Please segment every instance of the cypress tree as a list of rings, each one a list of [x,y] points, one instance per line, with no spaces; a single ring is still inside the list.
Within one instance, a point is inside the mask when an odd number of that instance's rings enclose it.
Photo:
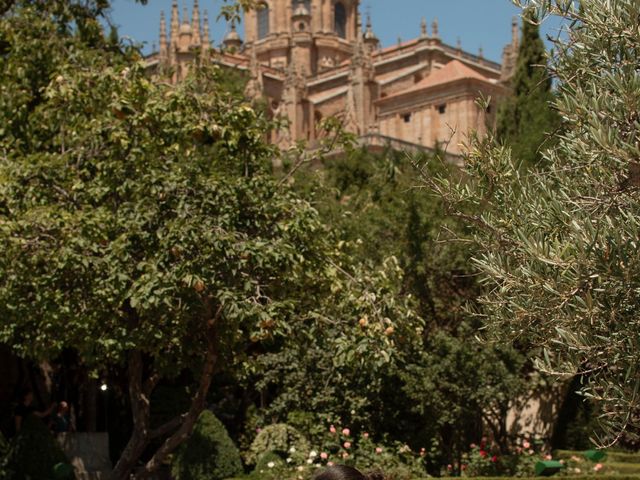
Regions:
[[[519,48],[515,74],[511,81],[513,95],[502,104],[498,115],[496,132],[498,139],[512,148],[512,158],[525,166],[531,166],[539,164],[541,157],[540,151],[550,134],[556,130],[560,123],[559,114],[550,106],[553,100],[552,83],[548,70],[544,44],[540,37],[538,25],[532,21],[532,12],[526,11],[523,16],[522,37]]]

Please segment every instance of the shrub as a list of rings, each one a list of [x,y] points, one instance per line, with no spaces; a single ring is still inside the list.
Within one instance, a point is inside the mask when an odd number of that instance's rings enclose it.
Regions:
[[[41,420],[34,416],[29,416],[24,420],[21,430],[14,439],[8,455],[7,465],[10,472],[8,478],[16,479],[49,480],[54,476],[53,470],[56,465],[62,463],[70,463],[51,433]]]
[[[289,469],[286,460],[282,458],[280,454],[273,452],[264,452],[258,460],[255,468],[252,473],[252,477],[262,480],[279,480],[287,478],[294,478],[295,474]]]
[[[273,424],[262,429],[255,438],[246,456],[247,463],[254,465],[258,463],[262,455],[268,452],[278,455],[283,460],[291,458],[293,463],[300,463],[307,458],[310,449],[308,440],[294,428],[286,424]]]
[[[172,467],[172,473],[176,480],[220,480],[239,475],[243,472],[242,464],[239,452],[227,432],[224,426],[211,411],[205,410],[201,414],[188,441],[181,446],[174,457]]]

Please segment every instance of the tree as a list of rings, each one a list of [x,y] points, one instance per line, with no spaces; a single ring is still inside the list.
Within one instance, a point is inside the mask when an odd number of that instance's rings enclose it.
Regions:
[[[314,208],[271,174],[271,160],[278,150],[264,143],[267,120],[243,100],[220,89],[222,70],[206,67],[178,87],[150,82],[134,54],[112,51],[102,35],[91,36],[91,42],[72,26],[74,2],[19,2],[1,19],[0,132],[0,314],[0,340],[24,358],[51,359],[67,348],[75,349],[84,366],[107,378],[111,369],[125,370],[134,430],[114,469],[113,479],[127,479],[151,442],[165,439],[140,470],[135,471],[136,478],[148,478],[190,434],[204,406],[214,372],[245,363],[249,349],[259,352],[261,343],[271,344],[308,322],[355,325],[364,314],[381,324],[387,314],[385,294],[372,301],[366,294],[368,272],[363,272],[364,285],[356,289],[348,257],[341,256]],[[150,397],[158,384],[189,369],[195,378],[190,405],[184,413],[161,425],[151,424]],[[386,350],[393,341],[380,332],[368,342],[374,350]],[[332,302],[355,307],[337,318],[321,307]],[[332,292],[325,303],[317,302],[312,292]],[[392,314],[389,327],[403,319]]]
[[[519,47],[515,73],[511,81],[512,94],[502,104],[498,111],[496,137],[512,148],[512,157],[526,166],[538,165],[542,159],[541,151],[560,123],[560,118],[552,106],[553,99],[552,82],[547,66],[547,59],[545,47],[539,33],[539,26],[531,15],[531,10],[523,13],[522,36]]]
[[[481,291],[469,262],[471,251],[467,243],[444,241],[449,237],[441,233],[442,227],[455,231],[465,226],[445,217],[440,201],[420,186],[410,157],[403,152],[387,151],[377,154],[358,149],[339,158],[327,160],[321,169],[300,170],[295,179],[299,189],[310,194],[324,221],[334,226],[349,256],[366,271],[374,269],[385,273],[384,290],[367,289],[378,296],[386,291],[408,311],[414,310],[419,316],[404,314],[401,326],[393,331],[394,347],[386,352],[393,361],[380,363],[381,358],[367,354],[370,331],[378,327],[366,317],[360,319],[361,327],[355,332],[346,325],[310,325],[288,337],[279,348],[260,357],[255,374],[247,382],[265,393],[261,398],[262,407],[247,431],[273,420],[291,423],[312,434],[315,443],[330,423],[341,423],[390,445],[395,440],[416,448],[428,447],[430,472],[439,472],[442,464],[456,463],[472,442],[478,442],[487,432],[504,446],[507,440],[506,416],[513,399],[525,391],[527,367],[526,356],[514,349],[479,344],[473,336],[481,324],[462,309],[465,302],[474,302]],[[427,171],[432,175],[445,170],[455,175],[457,166],[429,165]],[[343,344],[355,344],[357,348],[347,351],[353,356],[335,355]],[[394,312],[402,312],[399,303]]]
[[[640,392],[639,303],[640,166],[637,137],[640,106],[640,87],[637,69],[637,47],[640,42],[640,30],[628,26],[638,24],[640,5],[632,0],[609,2],[586,0],[579,2],[532,2],[540,16],[549,12],[563,15],[571,26],[566,40],[557,44],[558,54],[552,66],[559,80],[556,107],[564,119],[564,133],[555,137],[556,145],[543,154],[549,168],[539,171],[519,172],[516,160],[491,138],[475,141],[464,168],[468,176],[463,183],[444,178],[426,181],[445,198],[453,212],[475,227],[474,238],[480,249],[473,259],[483,276],[487,290],[480,315],[490,323],[493,337],[520,341],[544,348],[538,364],[545,371],[565,377],[583,375],[582,394],[599,403],[602,423],[609,436],[600,437],[600,443],[614,443],[621,431],[638,427],[636,419]]]

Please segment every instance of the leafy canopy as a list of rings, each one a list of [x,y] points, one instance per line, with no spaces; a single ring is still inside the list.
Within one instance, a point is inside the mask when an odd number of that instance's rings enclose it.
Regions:
[[[459,214],[476,226],[475,240],[481,249],[474,259],[487,287],[482,314],[489,322],[494,337],[514,339],[544,348],[539,367],[562,376],[585,375],[582,393],[601,403],[603,424],[611,435],[600,439],[604,444],[616,440],[618,432],[634,427],[640,389],[639,352],[640,256],[638,239],[640,231],[640,152],[637,137],[640,106],[640,82],[636,65],[640,32],[635,26],[640,15],[640,4],[632,0],[611,1],[585,0],[578,5],[571,2],[530,2],[541,15],[551,11],[565,16],[571,25],[567,40],[559,44],[553,67],[558,76],[557,108],[563,118],[566,131],[556,138],[557,144],[544,154],[549,169],[519,173],[516,160],[490,139],[476,142],[466,162],[467,180],[463,183],[441,178],[431,183]]]

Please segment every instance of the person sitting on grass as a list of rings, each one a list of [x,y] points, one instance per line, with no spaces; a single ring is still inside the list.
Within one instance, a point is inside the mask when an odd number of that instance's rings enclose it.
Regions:
[[[341,465],[337,465],[326,468],[314,475],[313,480],[385,480],[384,474],[379,471],[371,472],[367,474],[363,474],[358,470],[352,467]]]

